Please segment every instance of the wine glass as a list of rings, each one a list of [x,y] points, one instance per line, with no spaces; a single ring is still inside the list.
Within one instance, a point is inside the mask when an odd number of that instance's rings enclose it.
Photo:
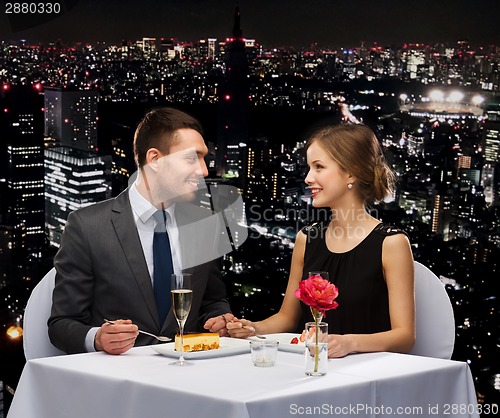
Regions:
[[[329,281],[329,272],[327,271],[310,271],[308,274],[308,276],[314,276],[319,275],[320,277]]]
[[[172,309],[179,326],[180,342],[180,356],[178,360],[170,365],[185,366],[193,364],[194,363],[188,362],[184,359],[183,342],[184,325],[191,309],[192,299],[193,294],[191,280],[191,274],[172,274],[171,283]]]

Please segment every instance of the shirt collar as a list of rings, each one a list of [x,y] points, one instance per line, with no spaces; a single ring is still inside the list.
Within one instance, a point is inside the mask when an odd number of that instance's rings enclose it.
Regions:
[[[133,183],[129,190],[129,198],[131,205],[132,209],[142,222],[145,223],[149,220],[158,209],[139,193],[136,186],[136,183]],[[175,204],[173,204],[164,210],[170,215],[171,220],[175,219],[174,216],[175,208]]]

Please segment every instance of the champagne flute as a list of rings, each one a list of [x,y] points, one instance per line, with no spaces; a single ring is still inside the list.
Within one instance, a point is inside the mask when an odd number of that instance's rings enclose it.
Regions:
[[[308,274],[308,276],[314,276],[319,275],[320,277],[329,281],[329,272],[327,271],[310,271]]]
[[[191,281],[191,274],[172,274],[171,283],[172,309],[179,326],[180,342],[180,356],[178,360],[170,365],[183,366],[191,365],[194,363],[188,362],[184,359],[184,344],[183,342],[184,326],[190,311],[191,307],[193,293]]]

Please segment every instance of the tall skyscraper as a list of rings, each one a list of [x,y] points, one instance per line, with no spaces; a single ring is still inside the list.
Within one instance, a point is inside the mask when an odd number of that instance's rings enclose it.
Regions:
[[[2,132],[2,142],[0,146],[4,162],[0,168],[0,182],[3,183],[0,223],[12,231],[11,237],[22,241],[11,244],[18,248],[23,248],[30,255],[39,257],[44,241],[44,209],[43,126],[42,98],[33,86],[4,85],[0,93],[0,128]]]
[[[491,105],[486,111],[487,119],[484,125],[484,142],[483,147],[485,163],[482,170],[481,183],[484,189],[485,199],[488,204],[495,204],[499,202],[500,198],[500,115],[500,105]]]
[[[249,116],[249,102],[248,62],[243,35],[240,24],[240,10],[236,7],[234,18],[233,35],[226,43],[225,66],[226,64],[225,80],[220,90],[219,105],[218,136],[218,174],[230,177],[243,177],[246,148],[249,134],[248,120]]]
[[[208,58],[214,60],[216,55],[216,51],[217,43],[216,45],[217,39],[215,38],[208,38]]]
[[[83,150],[94,151],[97,147],[97,108],[99,96],[97,92],[89,90],[79,91],[74,91],[61,88],[46,88],[44,93],[45,97],[45,136],[54,139],[58,145],[66,146]]]
[[[111,157],[98,155],[97,130],[97,108],[99,97],[96,91],[73,91],[62,88],[47,88],[45,92],[45,136],[53,139],[58,146],[46,149],[44,153],[45,157],[45,220],[51,245],[59,246],[62,233],[70,212],[111,197]],[[144,45],[151,46],[152,40],[144,38]]]
[[[46,222],[51,245],[59,247],[62,233],[70,212],[111,197],[111,158],[107,156],[99,156],[88,151],[83,151],[68,147],[53,147],[45,150],[45,200]]]

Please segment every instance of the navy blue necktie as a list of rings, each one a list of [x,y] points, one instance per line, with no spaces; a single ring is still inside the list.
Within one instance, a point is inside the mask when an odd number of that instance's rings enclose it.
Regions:
[[[153,246],[153,255],[154,265],[153,282],[155,298],[160,322],[162,326],[171,307],[170,283],[173,272],[173,266],[171,250],[169,238],[166,228],[166,216],[169,216],[163,211],[159,210],[153,215],[156,221],[156,225],[154,233]]]

